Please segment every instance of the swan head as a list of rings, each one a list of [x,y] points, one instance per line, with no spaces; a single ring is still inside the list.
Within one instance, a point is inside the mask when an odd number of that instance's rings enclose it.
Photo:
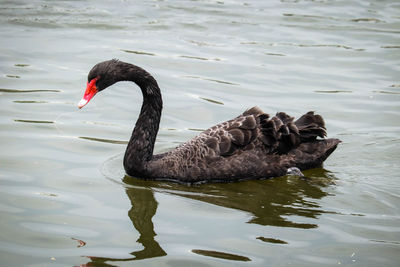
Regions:
[[[78,107],[81,108],[88,104],[91,99],[99,92],[119,81],[118,76],[120,73],[121,68],[120,67],[120,61],[116,60],[117,59],[112,59],[107,61],[101,62],[95,65],[88,74],[88,78],[87,85],[84,95],[78,104]]]

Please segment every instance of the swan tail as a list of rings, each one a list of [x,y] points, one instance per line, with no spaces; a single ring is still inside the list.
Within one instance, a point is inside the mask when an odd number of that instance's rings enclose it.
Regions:
[[[297,120],[283,112],[278,112],[275,116],[271,118],[266,114],[257,115],[260,121],[261,130],[262,134],[261,139],[264,144],[269,148],[269,153],[285,154],[294,148],[298,147],[301,143],[315,142],[318,136],[322,138],[326,137],[326,130],[324,120],[320,115],[315,114],[311,111],[302,116]]]
[[[331,138],[327,139],[318,140],[311,142],[302,143],[295,149],[289,152],[289,156],[290,155],[294,157],[295,166],[302,170],[313,168],[320,167],[322,164],[337,147],[341,140],[335,138]]]

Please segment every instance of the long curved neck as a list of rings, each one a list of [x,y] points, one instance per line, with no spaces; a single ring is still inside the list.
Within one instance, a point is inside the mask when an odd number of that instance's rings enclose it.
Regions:
[[[124,74],[122,80],[126,80],[134,82],[140,87],[143,95],[143,101],[140,114],[133,131],[124,156],[124,167],[127,174],[134,176],[143,176],[145,173],[147,163],[152,159],[154,146],[160,122],[162,107],[162,99],[160,90],[156,81],[148,72],[136,66],[129,64],[129,68]]]

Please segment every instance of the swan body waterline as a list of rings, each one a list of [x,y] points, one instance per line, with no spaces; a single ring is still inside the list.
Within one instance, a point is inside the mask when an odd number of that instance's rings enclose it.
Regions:
[[[336,148],[340,139],[323,139],[326,135],[325,125],[322,117],[311,112],[306,113],[297,120],[283,112],[277,113],[273,118],[257,107],[250,108],[235,118],[212,127],[185,143],[166,153],[153,155],[153,151],[159,126],[163,104],[160,89],[155,79],[145,70],[132,64],[113,59],[96,64],[89,73],[87,86],[84,96],[78,105],[79,109],[84,106],[99,92],[119,81],[132,81],[141,89],[143,97],[141,110],[126,150],[123,163],[126,173],[137,178],[159,180],[169,180],[187,183],[236,181],[250,179],[260,179],[285,175],[290,167],[294,167],[303,170],[320,166],[323,162]]]

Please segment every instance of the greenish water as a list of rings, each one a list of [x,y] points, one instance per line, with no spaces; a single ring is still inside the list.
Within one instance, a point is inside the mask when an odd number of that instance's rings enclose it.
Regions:
[[[400,3],[395,1],[78,1],[0,1],[0,266],[85,266],[144,266],[224,266],[229,265],[270,266],[398,266],[400,247],[400,152]],[[296,117],[313,109],[325,118],[329,137],[340,138],[343,142],[321,168],[306,171],[307,180],[290,177],[226,184],[209,184],[191,187],[165,182],[147,182],[123,177],[122,156],[141,105],[141,92],[129,83],[120,83],[96,96],[84,110],[78,110],[77,105],[86,86],[87,73],[94,64],[115,57],[143,67],[154,75],[162,90],[165,106],[155,152],[166,151],[196,135],[201,130],[238,115],[247,108],[257,105],[270,114],[283,110]]]

